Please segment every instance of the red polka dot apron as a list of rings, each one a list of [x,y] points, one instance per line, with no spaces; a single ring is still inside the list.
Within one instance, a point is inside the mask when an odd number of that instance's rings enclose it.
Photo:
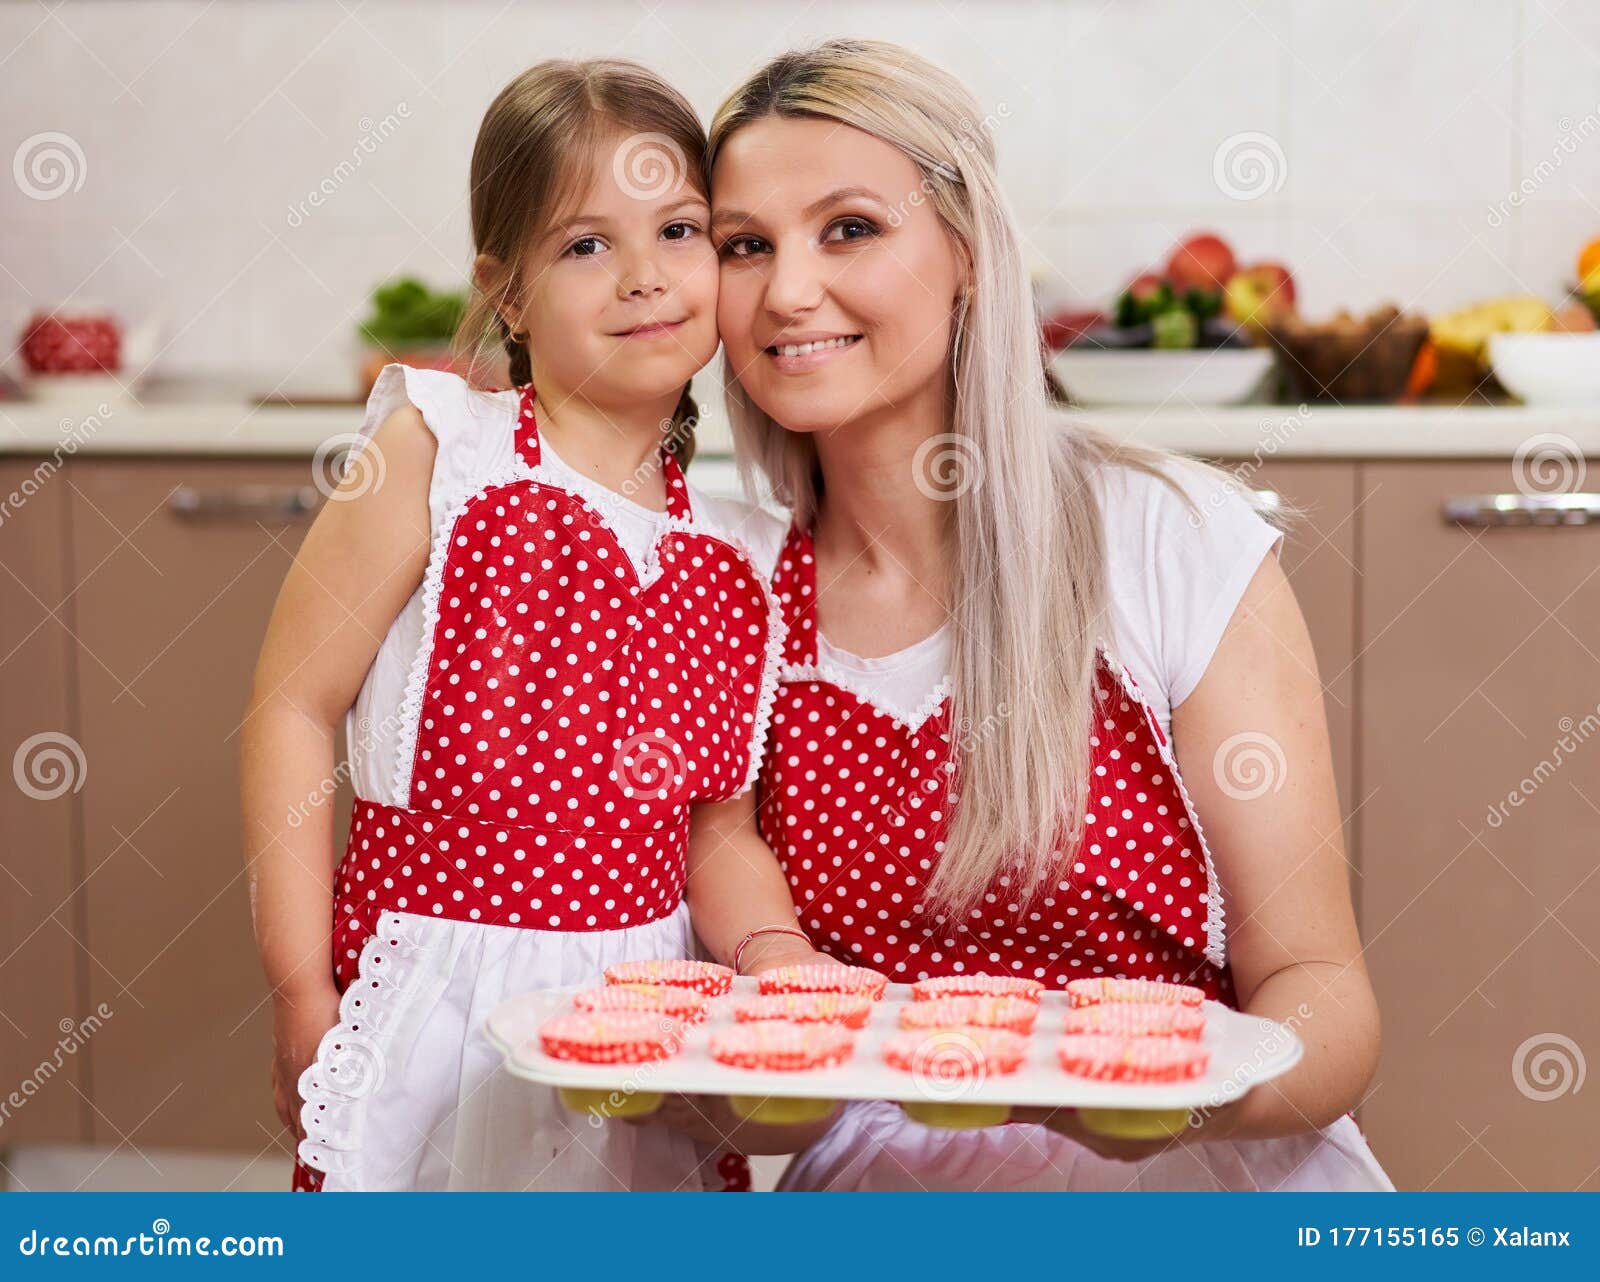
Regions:
[[[683,894],[689,807],[734,796],[752,783],[775,681],[780,622],[769,590],[742,548],[693,524],[688,490],[676,460],[661,451],[669,514],[641,572],[595,505],[542,479],[532,386],[522,388],[515,422],[517,469],[462,503],[439,529],[424,584],[427,624],[401,723],[411,782],[403,807],[357,797],[345,854],[336,872],[333,942],[342,1018],[301,1080],[306,1130],[295,1186],[315,1189],[330,1171],[347,1187],[362,1186],[363,1144],[376,1126],[370,1102],[406,1075],[415,1053],[399,1030],[410,1019],[416,1038],[441,1040],[410,1014],[456,989],[487,989],[495,950],[538,949],[552,985],[596,978],[604,965],[636,955],[683,955],[688,939]],[[725,1186],[749,1183],[743,1160],[712,1161]],[[424,1123],[419,1143],[438,1142]]]
[[[1217,999],[1236,1006],[1225,958],[1222,907],[1212,864],[1165,735],[1126,669],[1099,648],[1095,677],[1099,721],[1094,733],[1085,836],[1070,860],[1063,851],[1061,878],[1025,904],[1002,875],[960,925],[922,911],[923,889],[944,847],[946,795],[955,782],[948,693],[913,725],[879,708],[838,674],[817,666],[815,560],[809,532],[791,529],[773,583],[788,629],[761,780],[761,830],[785,869],[801,922],[818,946],[845,962],[876,968],[898,982],[961,973],[1019,974],[1058,988],[1075,977],[1103,975],[1159,979],[1195,984]]]

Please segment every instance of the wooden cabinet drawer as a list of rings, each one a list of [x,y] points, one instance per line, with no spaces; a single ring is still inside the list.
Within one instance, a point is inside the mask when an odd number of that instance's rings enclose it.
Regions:
[[[84,872],[78,825],[80,789],[93,781],[94,765],[83,753],[73,694],[74,601],[69,587],[67,486],[58,469],[36,475],[36,460],[0,460],[0,703],[0,744],[9,774],[0,790],[0,1143],[68,1141],[86,1138],[89,1042],[100,1035],[84,983],[81,902],[76,892]]]
[[[83,889],[90,1000],[107,1002],[117,1013],[92,1044],[94,1092],[92,1138],[99,1143],[264,1149],[282,1135],[268,1091],[271,1013],[253,946],[238,815],[238,741],[255,658],[276,593],[307,523],[316,495],[308,464],[294,462],[90,461],[74,462],[70,500],[73,558],[78,569],[77,614],[83,745],[91,764],[91,784],[81,795],[88,876]]]
[[[1600,526],[1470,529],[1445,522],[1440,509],[1452,496],[1517,491],[1509,463],[1397,462],[1363,465],[1361,515],[1359,755],[1366,794],[1357,818],[1362,856],[1362,933],[1384,1020],[1384,1055],[1363,1119],[1377,1153],[1402,1188],[1574,1189],[1597,1177],[1594,1135],[1600,1134],[1600,1091],[1577,1090],[1584,1056],[1600,1055],[1600,837]]]

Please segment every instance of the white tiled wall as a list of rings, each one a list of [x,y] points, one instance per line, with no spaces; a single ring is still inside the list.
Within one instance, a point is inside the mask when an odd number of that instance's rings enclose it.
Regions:
[[[1600,232],[1600,2],[1585,0],[1083,0],[1052,4],[931,2],[438,3],[0,3],[0,112],[13,181],[0,181],[0,348],[29,311],[66,302],[111,304],[129,320],[160,314],[165,326],[163,372],[236,377],[287,391],[346,390],[353,379],[354,323],[374,282],[401,271],[457,285],[470,258],[464,180],[477,121],[495,90],[524,65],[551,55],[625,54],[659,67],[709,116],[719,97],[770,53],[839,33],[897,38],[959,72],[996,125],[1006,181],[1039,269],[1054,273],[1060,294],[1101,303],[1189,228],[1220,229],[1245,258],[1278,257],[1295,272],[1308,313],[1394,301],[1430,309],[1513,290],[1560,297],[1580,244]],[[42,134],[66,135],[71,189],[49,200],[28,195],[17,171],[50,143]],[[297,223],[289,214],[373,133],[386,134],[326,202]],[[1226,168],[1232,154],[1266,156],[1265,191],[1240,199],[1254,172]]]

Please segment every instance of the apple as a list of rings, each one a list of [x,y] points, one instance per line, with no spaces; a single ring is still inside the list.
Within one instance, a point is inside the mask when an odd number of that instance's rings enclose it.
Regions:
[[[1228,281],[1224,290],[1224,309],[1228,318],[1241,325],[1265,325],[1273,323],[1293,313],[1295,306],[1295,288],[1292,276],[1282,265],[1274,262],[1261,262],[1239,268]]]
[[[1105,315],[1099,311],[1063,309],[1052,313],[1043,320],[1042,327],[1042,338],[1048,348],[1053,351],[1067,347],[1086,331],[1105,323]]]
[[[1236,269],[1236,259],[1229,245],[1214,233],[1204,233],[1186,238],[1176,248],[1167,266],[1166,276],[1179,297],[1191,289],[1213,292],[1221,292]]]
[[[1156,273],[1144,272],[1134,278],[1126,288],[1125,292],[1137,302],[1144,303],[1159,292],[1168,283],[1164,277]]]

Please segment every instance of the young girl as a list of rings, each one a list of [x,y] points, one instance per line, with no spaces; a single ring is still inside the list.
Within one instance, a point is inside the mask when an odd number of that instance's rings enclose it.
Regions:
[[[716,1163],[686,1134],[658,1125],[595,1125],[556,1106],[552,1092],[506,1076],[482,1026],[497,1002],[520,991],[590,981],[615,962],[689,955],[692,941],[683,896],[690,804],[736,796],[752,785],[773,693],[779,632],[772,596],[745,550],[746,523],[772,520],[740,505],[714,503],[685,484],[695,413],[687,382],[715,353],[717,270],[701,168],[704,133],[689,103],[641,66],[603,61],[541,63],[511,82],[486,112],[470,167],[477,293],[461,332],[470,341],[497,330],[509,357],[511,389],[484,393],[454,375],[389,365],[377,381],[342,485],[310,531],[281,592],[260,657],[245,738],[243,796],[257,937],[276,1006],[273,1084],[280,1114],[300,1138],[297,1189],[670,1189],[739,1182],[742,1158]],[[356,799],[343,861],[333,869],[328,808],[295,806],[332,775],[335,725],[344,716]],[[800,941],[767,936],[756,941],[771,958]]]

